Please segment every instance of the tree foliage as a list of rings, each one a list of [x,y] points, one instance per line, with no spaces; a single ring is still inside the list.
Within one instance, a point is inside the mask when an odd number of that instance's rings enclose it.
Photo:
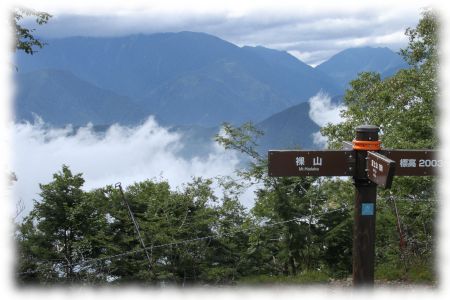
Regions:
[[[37,51],[36,48],[41,48],[46,44],[34,36],[33,32],[36,30],[32,28],[26,28],[21,24],[21,20],[28,17],[34,17],[36,25],[42,25],[47,23],[52,16],[45,12],[41,12],[26,8],[16,8],[13,13],[13,20],[15,31],[15,46],[14,51],[23,51],[27,54],[33,55]]]
[[[96,206],[92,194],[86,193],[81,189],[84,182],[81,174],[73,175],[68,166],[63,166],[61,172],[54,174],[54,181],[48,184],[40,185],[42,202],[35,202],[34,208],[18,229],[17,236],[19,243],[19,270],[25,274],[19,278],[24,281],[31,281],[44,278],[49,281],[64,283],[87,280],[92,281],[90,269],[84,269],[80,263],[90,258],[97,257],[104,251],[104,246],[98,238],[104,230],[106,220]],[[29,273],[30,267],[43,268],[43,272]]]
[[[312,177],[298,177],[276,178],[269,177],[267,171],[267,160],[256,151],[258,138],[262,133],[250,123],[246,123],[239,127],[233,127],[228,124],[224,125],[222,133],[215,139],[229,149],[236,150],[248,156],[248,166],[238,172],[239,176],[234,185],[240,185],[242,181],[257,185],[255,204],[250,212],[253,223],[258,224],[279,224],[275,226],[262,226],[255,231],[250,233],[248,253],[252,268],[252,276],[268,274],[275,276],[283,275],[294,276],[301,273],[319,269],[326,269],[339,275],[347,275],[351,262],[347,259],[337,267],[332,267],[327,262],[337,255],[334,251],[351,255],[351,243],[340,243],[336,241],[342,239],[348,241],[345,237],[339,236],[345,234],[351,238],[351,228],[348,221],[350,208],[344,198],[333,198],[335,190],[326,188],[333,185],[332,181],[325,181]],[[340,226],[344,230],[331,230]]]
[[[329,124],[321,129],[322,134],[327,137],[331,148],[340,148],[342,142],[352,140],[355,126],[369,124],[380,126],[380,138],[384,148],[409,149],[434,149],[439,146],[436,129],[437,120],[439,116],[437,106],[438,88],[437,79],[438,57],[438,20],[432,11],[425,11],[416,28],[408,28],[405,33],[409,39],[408,46],[399,52],[410,65],[410,68],[401,70],[392,76],[384,79],[377,73],[362,73],[351,83],[351,87],[345,94],[344,101],[346,108],[341,112],[344,122],[335,125]],[[434,225],[436,210],[436,202],[435,179],[428,177],[396,177],[391,190],[387,191],[379,190],[377,216],[377,262],[382,265],[390,264],[407,271],[418,261],[431,269],[433,265]],[[402,239],[396,225],[400,222],[407,247],[403,248],[398,244]],[[397,205],[398,217],[394,209],[393,205]]]

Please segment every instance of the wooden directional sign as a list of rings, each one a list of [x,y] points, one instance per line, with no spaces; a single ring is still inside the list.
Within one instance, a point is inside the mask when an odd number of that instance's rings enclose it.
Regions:
[[[354,151],[333,150],[313,151],[295,151],[283,150],[281,151],[269,151],[268,160],[268,170],[269,176],[279,177],[280,176],[350,176],[354,175],[355,163]]]
[[[442,166],[442,160],[437,158],[438,154],[438,151],[432,150],[381,150],[380,153],[385,156],[392,160],[396,162],[395,171],[395,176],[434,176],[438,175],[439,170]]]
[[[379,128],[371,125],[357,126],[354,142],[342,142],[343,150],[337,151],[333,150],[313,151],[269,151],[268,168],[269,176],[277,177],[286,176],[353,176],[355,184],[355,196],[352,262],[353,266],[353,285],[373,285],[374,281],[376,199],[378,186],[388,188],[392,185],[393,176],[435,176],[442,165],[442,160],[437,159],[437,151],[429,150],[381,150],[381,143],[378,136]]]
[[[370,180],[380,186],[384,188],[390,188],[392,184],[395,168],[395,162],[387,157],[376,152],[369,151],[367,154],[367,175]]]

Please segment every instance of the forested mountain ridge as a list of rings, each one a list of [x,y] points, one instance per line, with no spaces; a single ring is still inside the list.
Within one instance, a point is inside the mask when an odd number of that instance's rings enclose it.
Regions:
[[[336,66],[327,75],[326,62],[314,69],[286,52],[260,47],[240,47],[208,34],[192,32],[180,32],[105,38],[74,37],[48,40],[46,46],[32,56],[20,53],[16,54],[16,64],[19,70],[16,82],[18,92],[15,97],[16,121],[29,120],[32,113],[38,114],[46,121],[59,120],[54,124],[69,123],[83,126],[86,119],[79,115],[91,116],[90,122],[101,125],[115,112],[123,111],[126,117],[118,116],[116,121],[128,124],[137,123],[147,116],[153,114],[162,125],[176,125],[217,126],[224,122],[237,124],[247,121],[259,122],[294,105],[305,102],[320,91],[327,93],[332,97],[343,94],[342,82],[335,77]],[[377,57],[367,64],[365,70],[373,71],[389,69],[393,64],[389,57],[395,55],[391,50],[378,48],[363,48],[349,51],[366,53],[364,58]],[[89,113],[98,101],[108,101],[106,94],[101,96],[90,88],[72,89],[81,81],[111,93],[110,107],[97,112],[97,116]],[[71,111],[55,116],[56,111],[52,103],[57,107],[69,98],[81,112]],[[57,72],[69,72],[72,78],[65,76],[64,85],[55,86],[52,82],[58,81]],[[351,66],[339,64],[340,71],[357,76]],[[121,108],[122,103],[116,101],[117,96],[127,98],[128,111]],[[41,104],[38,109],[29,104],[34,101]],[[103,97],[97,101],[86,100],[92,97]],[[327,64],[336,64],[337,55]],[[44,77],[48,80],[48,84],[42,82]],[[48,73],[43,77],[39,72]],[[38,72],[33,76],[28,72]]]
[[[242,48],[213,36],[202,33],[182,32],[131,36],[116,38],[95,38],[77,37],[49,40],[47,46],[31,57],[19,53],[15,58],[20,73],[43,69],[66,70],[82,80],[87,81],[98,87],[132,99],[134,103],[138,103],[145,113],[155,115],[163,124],[180,125],[190,124],[206,126],[217,125],[224,121],[234,122],[259,121],[290,106],[306,101],[320,90],[327,92],[333,95],[342,93],[326,75],[299,61],[285,52],[270,50]],[[30,86],[18,84],[18,88],[28,90]],[[23,100],[19,97],[15,99],[19,103]]]

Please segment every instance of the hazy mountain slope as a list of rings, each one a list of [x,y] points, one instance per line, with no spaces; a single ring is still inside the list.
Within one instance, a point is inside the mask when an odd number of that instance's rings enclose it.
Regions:
[[[358,73],[365,71],[370,71],[377,72],[381,74],[386,73],[385,75],[391,75],[401,68],[407,68],[408,64],[403,59],[400,55],[385,47],[385,48],[362,47],[360,48],[352,48],[344,50],[335,55],[328,60],[317,66],[316,69],[321,71],[334,79],[337,84],[342,88],[345,88],[349,82],[357,77]]]
[[[261,152],[266,152],[267,150],[300,148],[305,149],[313,149],[318,147],[313,142],[313,138],[312,134],[319,131],[320,127],[309,118],[309,103],[301,103],[276,114],[257,124],[257,127],[265,132],[265,135],[259,141]]]
[[[239,47],[216,37],[204,33],[183,32],[104,38],[94,38],[78,37],[48,40],[48,45],[32,57],[18,53],[16,61],[20,73],[50,68],[69,71],[76,76],[101,88],[136,100],[145,113],[157,115],[158,119],[174,124],[195,124],[205,126],[217,125],[224,121],[240,122],[247,120],[259,121],[290,106],[306,101],[320,90],[326,91],[332,95],[339,94],[340,90],[335,85],[327,76],[303,63],[285,52],[258,47]]]
[[[68,71],[52,70],[41,70],[32,72],[17,74],[15,80],[17,85],[14,105],[15,117],[15,121],[30,120],[34,119],[33,113],[43,118],[45,122],[55,125],[64,125],[70,123],[76,125],[83,125],[89,122],[96,124],[111,124],[117,122],[129,124],[138,122],[146,116],[138,106],[127,97],[120,96],[112,92],[100,88],[80,79]]]
[[[261,81],[271,84],[277,87],[279,94],[287,99],[292,99],[290,104],[297,104],[306,101],[320,90],[326,91],[331,95],[338,95],[343,93],[343,90],[338,87],[332,78],[320,71],[308,65],[286,52],[258,46],[259,47],[243,47],[243,49],[254,54],[263,60],[272,70],[263,71],[256,69],[255,73]],[[307,95],[306,99],[298,99],[302,95]]]
[[[233,56],[235,51],[240,51],[237,46],[210,35],[185,32],[180,34],[174,33],[163,33],[148,35],[134,35],[122,37],[73,37],[47,40],[47,46],[31,57],[19,52],[17,56],[17,64],[20,70],[27,71],[48,68],[67,70],[79,77],[91,82],[96,85],[123,95],[138,97],[162,83],[176,77],[185,72],[191,71],[217,60],[217,58],[229,55]]]
[[[287,107],[291,104],[273,91],[270,86],[257,80],[238,63],[224,60],[216,63],[202,70],[186,74],[156,89],[147,97],[155,103],[155,111],[163,124],[190,124],[206,126],[214,126],[224,122],[241,123],[247,121],[258,121],[270,115],[274,112],[279,111],[281,107]]]

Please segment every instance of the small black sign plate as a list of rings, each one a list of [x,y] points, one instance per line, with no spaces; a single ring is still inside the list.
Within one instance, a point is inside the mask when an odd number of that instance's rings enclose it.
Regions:
[[[390,188],[392,184],[395,168],[396,163],[392,160],[383,155],[372,151],[368,151],[367,156],[367,175],[370,180],[380,186],[384,188]]]

